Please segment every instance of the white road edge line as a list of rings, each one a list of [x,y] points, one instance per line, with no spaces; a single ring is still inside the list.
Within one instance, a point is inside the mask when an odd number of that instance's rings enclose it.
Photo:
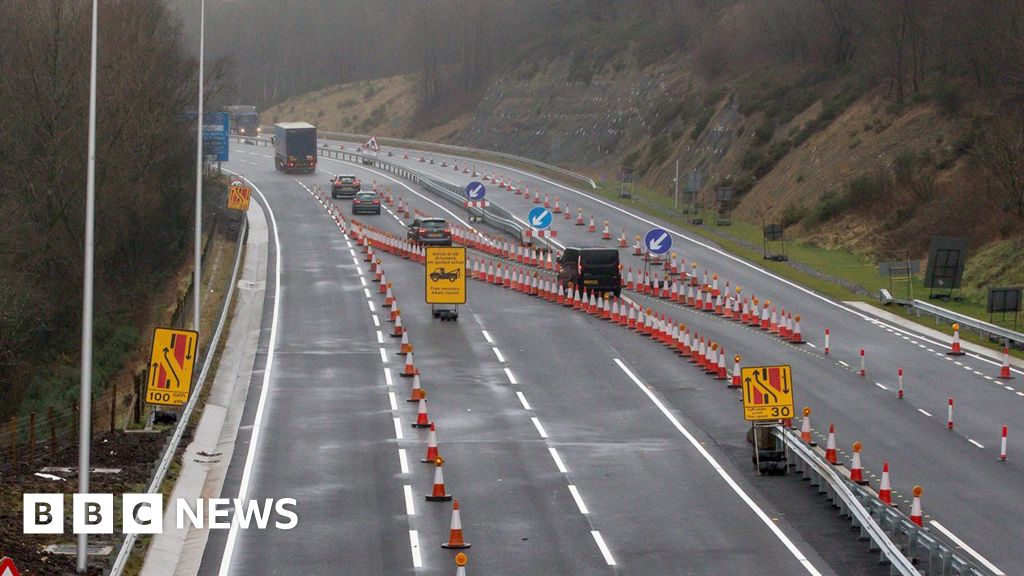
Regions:
[[[410,543],[412,556],[413,566],[416,568],[420,568],[423,566],[418,535],[418,530],[409,530]]]
[[[524,395],[521,391],[517,391],[516,393],[524,409],[531,412],[532,409],[530,405]]]
[[[569,483],[568,488],[579,509],[580,513],[584,515],[589,515],[589,511],[582,498],[576,486]]]
[[[690,443],[722,478],[726,483],[785,546],[810,574],[817,576],[822,576],[820,572],[790,539],[761,508],[736,482],[693,435],[684,427],[668,409],[640,379],[619,359],[615,357],[614,362],[655,405],[673,425]]]
[[[548,449],[560,473],[567,474],[567,470],[556,449],[550,446]]]
[[[547,439],[547,434],[537,417],[532,417],[531,419],[537,430],[542,439]]]
[[[614,557],[612,555],[599,531],[592,529],[591,533],[604,558],[604,559],[609,566],[615,566],[616,564]]]
[[[931,524],[950,539],[958,546],[980,562],[997,576],[1005,576],[1005,573],[990,562],[962,540],[938,522],[930,519]]]

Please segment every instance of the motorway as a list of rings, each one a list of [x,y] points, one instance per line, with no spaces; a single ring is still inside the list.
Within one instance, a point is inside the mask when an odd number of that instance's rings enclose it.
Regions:
[[[461,503],[473,573],[592,574],[872,573],[871,560],[813,495],[789,478],[758,478],[751,470],[737,394],[692,369],[662,347],[599,320],[496,287],[470,284],[470,300],[457,324],[432,321],[423,303],[422,266],[384,255],[384,268],[401,306],[438,433],[446,481]],[[274,172],[269,149],[235,145],[230,168],[245,174],[262,193],[280,243],[273,248],[271,283],[256,371],[223,496],[292,497],[299,499],[300,528],[287,532],[241,532],[211,536],[201,573],[282,572],[299,562],[309,574],[350,573],[449,572],[452,554],[438,547],[447,537],[450,505],[423,501],[433,478],[432,467],[422,463],[425,432],[410,428],[416,404],[404,402],[409,384],[397,376],[403,364],[366,265],[308,191],[334,171],[385,182],[418,209],[457,220],[461,213],[372,169],[323,158],[317,176],[288,176]],[[677,233],[676,249],[690,262],[801,315],[807,346],[791,346],[761,331],[661,300],[629,292],[628,298],[666,314],[743,355],[745,365],[791,363],[801,405],[813,406],[816,430],[835,422],[843,448],[860,439],[869,478],[888,460],[899,499],[917,482],[926,486],[925,513],[1005,571],[1019,564],[1020,471],[1016,460],[996,463],[998,425],[1020,430],[1022,394],[990,378],[997,369],[981,358],[945,356],[944,346],[905,329],[885,325],[725,255],[703,240]],[[516,173],[513,178],[597,219],[599,231],[607,219],[614,235],[643,233],[653,221],[537,177]],[[569,221],[555,221],[562,245],[612,245]],[[525,218],[532,202],[492,186],[488,197]],[[460,186],[472,176],[410,159],[407,164]],[[388,214],[360,218],[395,234],[405,234],[399,218]],[[949,395],[957,398],[956,429],[945,430],[945,404]],[[907,398],[895,399],[895,368],[905,368]],[[857,351],[863,347],[869,359],[867,378],[856,375]],[[820,334],[831,328],[831,354],[824,355]],[[637,271],[642,264],[622,249],[623,263]]]

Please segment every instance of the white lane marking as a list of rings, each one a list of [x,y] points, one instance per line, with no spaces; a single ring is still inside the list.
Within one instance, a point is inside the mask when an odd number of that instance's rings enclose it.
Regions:
[[[516,393],[524,409],[528,411],[533,410],[524,395],[521,391],[517,391]]]
[[[610,566],[615,566],[616,562],[599,531],[592,530],[591,533],[603,556],[606,563]]]
[[[994,380],[994,378],[990,376],[986,375],[983,376],[983,377],[988,380]]]
[[[413,566],[416,568],[422,568],[422,560],[418,534],[417,530],[410,530],[409,532]]]
[[[1024,392],[1018,391],[1014,392],[1019,396],[1020,396],[1024,397]]]
[[[367,282],[365,278],[366,277],[360,276],[359,279],[361,283],[361,285],[365,287],[367,286]]]
[[[385,379],[387,386],[393,386],[393,382],[391,373],[389,368],[385,367],[384,369],[384,373]]]
[[[924,415],[930,417],[932,416],[932,414],[920,408],[918,408],[918,411]]]
[[[353,257],[352,259],[354,263],[357,267],[358,268],[360,264],[360,260],[356,257]],[[360,269],[359,268],[359,272],[360,276],[362,274],[362,270]]]
[[[514,385],[518,384],[517,380],[516,379],[510,369],[511,368],[505,367],[504,370],[508,379],[509,379],[510,383]]]
[[[963,363],[959,361],[954,361],[954,363],[958,366],[963,366]]]
[[[491,336],[487,330],[482,330],[482,333],[485,339],[489,344],[493,344],[494,342]]]
[[[372,317],[375,327],[380,327],[380,323],[379,318],[375,313]]]
[[[393,420],[395,431],[396,439],[401,440],[404,438],[403,431],[401,423],[401,418],[396,416]]]
[[[537,417],[532,417],[531,419],[537,430],[540,436],[545,439],[548,437],[546,432]]]
[[[373,313],[377,311],[376,310],[373,302],[372,301],[368,301],[367,303],[371,312]]]
[[[921,344],[919,343],[917,344],[919,348],[925,349],[928,347],[924,344]]]
[[[1009,391],[1014,391],[1015,389],[1013,387],[1009,386],[1004,386],[1005,389]]]
[[[387,363],[388,359],[386,351],[384,348],[379,348],[380,356],[382,360],[382,362]]]
[[[575,485],[569,484],[568,488],[579,509],[581,514],[588,515],[589,511]]]
[[[260,197],[263,205],[269,215],[273,230],[273,235],[276,255],[274,277],[274,300],[267,356],[265,364],[262,386],[252,426],[248,449],[239,487],[238,500],[247,501],[247,495],[262,427],[262,421],[271,381],[278,333],[277,329],[280,315],[282,254],[278,228],[275,215],[265,197],[257,186],[250,179],[249,184]],[[230,571],[232,558],[239,528],[237,521],[238,516],[234,514],[223,553],[219,571],[219,576],[227,576]]]
[[[975,375],[982,376],[983,376],[983,373],[979,371],[975,370],[972,370],[972,371]]]
[[[388,392],[389,401],[390,405],[392,411],[397,411],[398,409],[396,394],[393,392]]]
[[[981,449],[984,449],[984,446],[975,440],[973,439],[968,439],[968,442],[972,443],[972,444]]]
[[[378,330],[376,331],[377,339],[377,340],[379,344],[383,344],[384,340],[382,331]]]
[[[884,390],[888,390],[888,388],[884,385],[878,382],[873,383],[880,388]]]
[[[411,485],[404,485],[403,488],[405,497],[406,511],[407,515],[415,515],[415,508],[414,506],[412,489]]]
[[[814,343],[807,341],[805,343],[812,348],[817,348],[817,347]]]
[[[364,288],[364,291],[365,297],[369,299],[373,297],[372,296],[368,288]]]
[[[407,454],[406,450],[403,448],[399,448],[398,451],[399,455],[400,467],[402,474],[409,474],[410,470],[409,469]]]
[[[839,359],[838,363],[846,367],[849,367],[849,364],[844,361],[840,360]]]
[[[356,253],[352,247],[351,248],[351,243],[349,243],[349,251],[352,258],[355,259],[356,257]]]
[[[567,470],[564,464],[555,448],[549,447],[549,451],[560,473],[567,474]]]
[[[492,347],[492,349],[499,362],[505,363],[506,361],[500,351],[497,347]]]
[[[950,531],[938,522],[930,519],[930,523],[937,529],[953,541],[956,545],[979,561],[996,576],[1005,576],[1005,573],[998,568]]]
[[[821,576],[820,572],[790,539],[761,508],[736,482],[705,448],[678,420],[654,394],[620,359],[615,358],[614,362],[655,405],[673,425],[690,443],[712,467],[726,483],[787,548],[792,554],[810,574]]]

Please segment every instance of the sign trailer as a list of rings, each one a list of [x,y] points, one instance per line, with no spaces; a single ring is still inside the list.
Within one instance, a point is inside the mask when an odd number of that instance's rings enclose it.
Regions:
[[[784,439],[781,447],[771,430],[785,420],[792,419],[795,414],[793,395],[794,391],[791,366],[786,365],[741,368],[742,399],[745,419],[751,422],[751,432],[754,449],[754,459],[759,473],[785,471],[785,452]]]
[[[198,332],[194,331],[169,328],[156,328],[152,342],[146,396],[146,402],[155,405],[181,406],[187,402],[191,386],[193,370],[197,354]]]

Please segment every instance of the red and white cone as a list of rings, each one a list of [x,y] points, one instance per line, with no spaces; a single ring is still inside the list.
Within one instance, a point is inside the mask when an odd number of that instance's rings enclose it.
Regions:
[[[1007,461],[1007,435],[1008,429],[1006,425],[1002,425],[1002,431],[1000,445],[1000,450],[999,461]]]
[[[803,343],[800,324],[801,316],[797,314],[795,317],[791,317],[792,325],[792,329],[790,335],[790,342],[794,344],[801,344]]]
[[[867,483],[863,477],[863,470],[860,455],[862,444],[858,441],[853,443],[853,454],[850,472],[850,480],[860,485],[866,485]]]
[[[827,462],[834,465],[838,465],[839,463],[837,456],[835,433],[835,429],[834,424],[830,424],[825,453],[825,458]]]
[[[413,351],[413,347],[409,340],[408,331],[404,331],[402,335],[400,350],[399,354],[404,356]]]
[[[605,240],[610,240],[612,239],[609,226],[608,221],[605,221],[603,230],[602,235],[602,239]]]
[[[404,329],[402,323],[400,314],[397,314],[394,326],[393,331],[389,336],[395,337],[399,337],[403,335]]]
[[[421,387],[419,375],[414,375],[410,396],[407,400],[407,402],[418,402],[426,398],[426,391]]]
[[[902,399],[904,397],[903,378],[903,369],[899,367],[898,372],[898,399]]]
[[[450,527],[450,532],[449,541],[442,544],[442,548],[451,549],[466,549],[472,545],[464,541],[462,530],[460,512],[458,501],[454,499]]]
[[[864,349],[860,349],[860,368],[858,374],[862,377],[866,376],[865,361],[865,353]]]
[[[948,401],[947,424],[947,429],[952,430],[954,429],[953,416],[953,411],[954,401],[953,397],[949,397]]]
[[[452,500],[452,495],[446,492],[443,475],[442,468],[444,461],[443,457],[439,456],[434,460],[435,468],[434,481],[431,495],[425,495],[426,501],[448,501]]]
[[[878,491],[878,498],[883,502],[889,505],[892,505],[892,494],[888,462],[884,462],[883,467],[879,490]]]
[[[734,358],[734,365],[731,377],[731,382],[728,387],[731,388],[741,388],[741,356],[737,354]]]
[[[960,356],[966,354],[961,349],[960,339],[959,334],[959,324],[954,323],[952,326],[953,330],[953,338],[950,351],[946,355]]]
[[[435,426],[432,422],[429,429],[426,457],[420,461],[423,463],[434,463],[439,456],[438,445],[437,447],[436,430]]]
[[[726,380],[728,377],[726,367],[726,353],[724,347],[721,347],[718,356],[717,367],[717,371],[715,375],[715,380]]]
[[[428,418],[426,410],[426,401],[425,397],[419,399],[417,419],[418,420],[410,425],[414,428],[429,428],[432,424]]]
[[[1013,379],[1010,369],[1009,360],[1009,352],[1008,347],[1004,347],[1002,364],[998,378],[1006,380]]]
[[[401,378],[402,377],[413,377],[420,373],[414,366],[413,353],[409,352],[406,357],[405,365],[403,371],[399,374]]]
[[[923,493],[923,489],[920,485],[916,485],[913,489],[913,497],[910,516],[911,521],[919,526],[923,526],[923,517],[921,503],[921,497]]]
[[[824,354],[828,355],[830,351],[829,343],[830,335],[830,331],[827,327],[825,330],[825,337]]]
[[[587,229],[588,233],[595,233],[596,231],[596,223],[595,225],[594,215],[592,214],[589,221],[588,227]]]
[[[455,576],[466,576],[466,571],[465,566],[468,561],[467,555],[461,552],[455,556],[455,561],[457,568]]]

